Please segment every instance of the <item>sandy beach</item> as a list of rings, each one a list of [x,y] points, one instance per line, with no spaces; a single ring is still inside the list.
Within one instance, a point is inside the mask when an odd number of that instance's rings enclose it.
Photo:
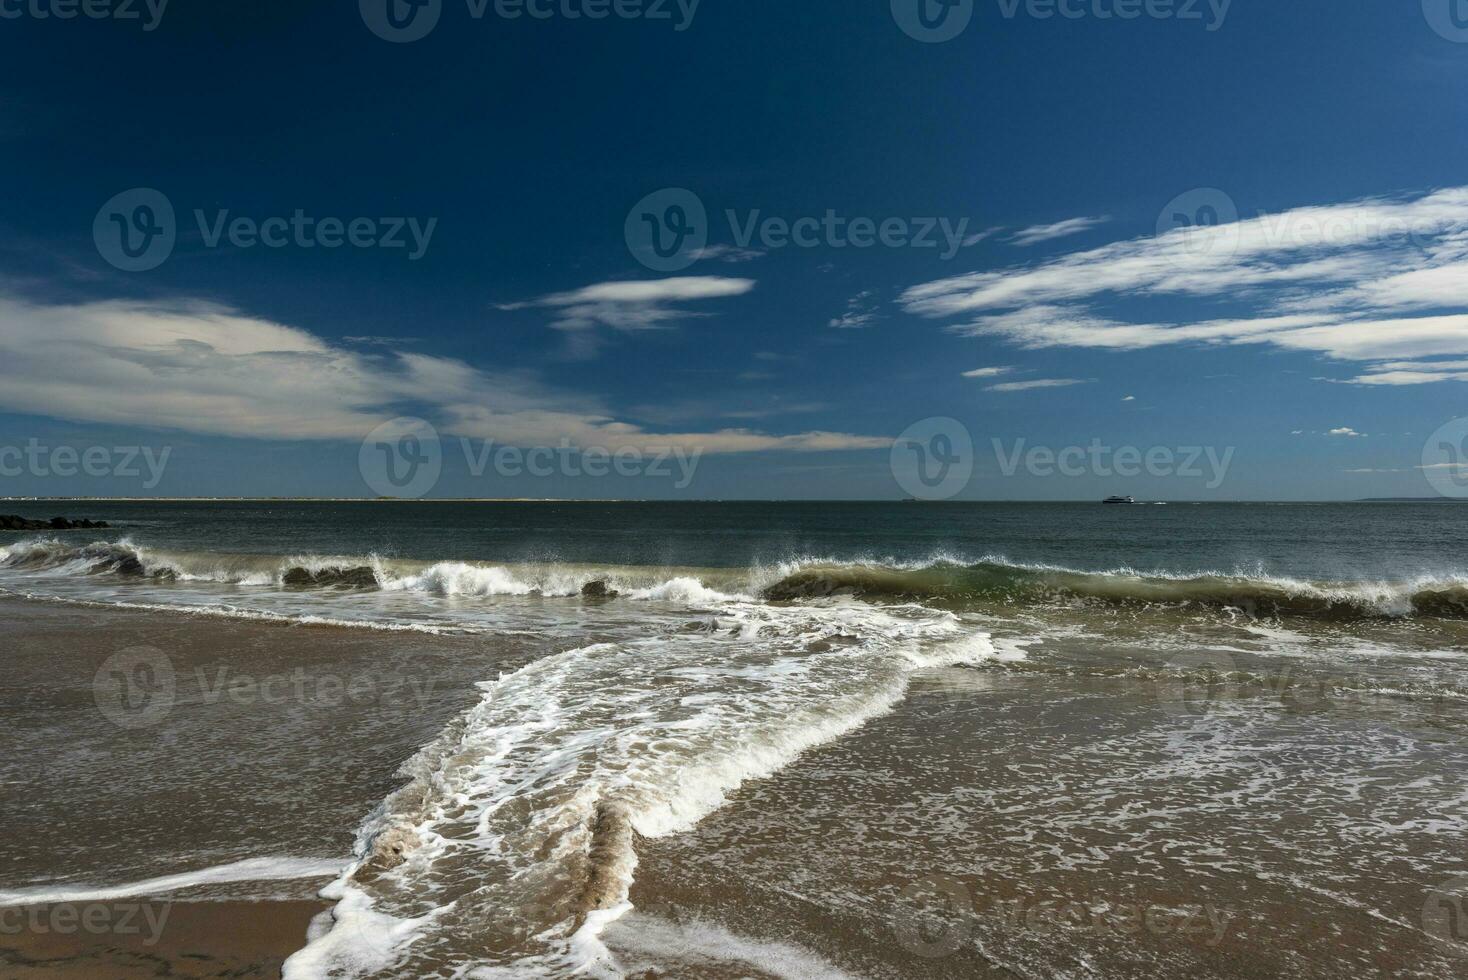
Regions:
[[[1139,537],[1157,567],[1189,561],[1225,527],[1251,551],[1306,528],[1324,544],[1281,576],[1063,568],[1043,549],[1068,549],[1025,504],[946,516],[952,522],[983,520],[1032,562],[930,555],[935,515],[900,506],[823,510],[627,505],[556,509],[559,561],[544,558],[545,514],[496,505],[471,535],[452,506],[404,510],[388,555],[351,506],[235,504],[167,524],[180,505],[120,505],[100,515],[124,527],[11,539],[0,547],[0,617],[6,636],[0,762],[7,867],[0,885],[0,972],[21,977],[249,976],[410,978],[491,965],[525,977],[873,978],[884,977],[1259,977],[1456,976],[1463,951],[1447,918],[1464,873],[1462,788],[1468,716],[1463,588],[1453,573],[1393,575],[1393,565],[1420,560],[1421,540],[1392,544],[1397,511],[1365,510],[1382,528],[1371,542],[1329,510],[1222,508],[1208,514],[1074,511],[1099,542]],[[767,550],[864,553],[906,547],[909,558],[764,562]],[[1310,572],[1345,557],[1382,569],[1348,582]],[[791,543],[787,527],[829,521],[812,541]],[[646,560],[659,539],[685,542],[660,564]],[[1449,508],[1431,507],[1412,519],[1451,522]]]
[[[258,902],[162,902],[153,901],[157,914],[153,921],[164,925],[154,936],[145,917],[137,915],[138,934],[110,930],[100,935],[87,932],[79,923],[87,908],[105,907],[83,902],[75,924],[62,906],[25,907],[8,910],[14,923],[45,922],[47,932],[27,927],[14,934],[0,931],[0,962],[6,976],[24,980],[138,980],[161,977],[263,980],[279,977],[283,961],[302,944],[311,918],[328,907],[328,903],[304,901]],[[116,922],[122,922],[134,904],[119,900],[106,910]]]

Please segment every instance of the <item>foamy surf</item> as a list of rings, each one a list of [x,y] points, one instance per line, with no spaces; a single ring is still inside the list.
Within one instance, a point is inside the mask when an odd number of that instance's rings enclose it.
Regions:
[[[337,876],[347,861],[340,859],[281,857],[264,857],[247,859],[223,865],[116,885],[44,885],[0,892],[0,906],[35,905],[65,902],[97,902],[143,896],[161,896],[207,885],[242,882],[294,880]]]
[[[285,967],[289,979],[408,975],[448,963],[466,977],[624,975],[600,934],[631,908],[628,898],[636,868],[636,840],[688,831],[746,781],[772,775],[809,748],[835,739],[890,709],[904,696],[911,673],[924,667],[982,660],[996,654],[986,635],[967,629],[955,616],[911,606],[888,610],[841,602],[786,609],[724,597],[682,583],[669,591],[691,601],[713,604],[714,629],[583,646],[544,658],[484,686],[483,698],[403,768],[408,781],[362,827],[355,864],[325,893],[338,901],[330,922]]]
[[[692,977],[720,967],[726,973],[756,970],[760,975],[780,980],[860,980],[811,951],[789,943],[762,941],[739,935],[719,924],[699,921],[677,922],[633,912],[611,927],[606,935],[629,973],[645,972],[653,975],[671,962]],[[486,973],[477,975],[489,980],[495,975]]]
[[[1313,581],[1254,572],[1135,570],[1086,571],[1054,565],[1015,563],[993,555],[971,560],[939,552],[919,562],[872,558],[852,561],[808,558],[742,568],[691,568],[538,562],[520,564],[365,556],[216,554],[156,551],[126,538],[78,545],[55,538],[27,539],[0,549],[0,570],[6,577],[101,593],[121,587],[155,590],[158,596],[216,587],[247,603],[263,595],[288,593],[304,604],[347,603],[364,593],[387,594],[420,601],[576,597],[594,585],[598,595],[640,601],[709,604],[737,597],[789,603],[842,595],[878,602],[913,600],[960,608],[1086,603],[1107,606],[1157,606],[1260,619],[1292,618],[1326,621],[1415,618],[1468,619],[1468,575],[1458,571],[1427,573],[1397,580]],[[329,619],[332,615],[314,608],[311,615]]]

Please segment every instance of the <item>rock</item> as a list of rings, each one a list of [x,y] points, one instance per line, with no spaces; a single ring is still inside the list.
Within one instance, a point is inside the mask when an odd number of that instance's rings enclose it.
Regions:
[[[824,639],[815,641],[809,644],[806,649],[808,653],[823,653],[832,651],[840,647],[848,647],[857,645],[861,642],[858,637],[841,634],[836,634]]]
[[[0,516],[0,530],[17,531],[51,530],[105,529],[110,526],[104,521],[78,520],[74,521],[61,517],[55,517],[47,521],[26,519],[17,515]]]
[[[676,631],[681,634],[710,634],[718,632],[720,625],[716,618],[686,623]]]
[[[141,561],[134,555],[128,555],[116,562],[110,569],[114,574],[134,576],[141,576],[145,574],[146,570]]]
[[[608,585],[603,579],[585,584],[581,591],[582,597],[609,599],[618,597],[619,592],[609,589]]]
[[[316,569],[295,566],[288,569],[281,579],[286,587],[299,588],[328,587],[363,588],[372,588],[378,584],[374,569],[369,566],[356,566],[348,567],[334,566]]]
[[[421,846],[421,841],[408,827],[394,826],[386,829],[373,839],[371,852],[358,874],[363,880],[369,880],[402,864],[412,852]]]

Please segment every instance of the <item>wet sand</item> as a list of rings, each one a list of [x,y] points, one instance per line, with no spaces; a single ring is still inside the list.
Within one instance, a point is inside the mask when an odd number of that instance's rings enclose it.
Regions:
[[[0,964],[6,977],[23,980],[141,980],[161,977],[200,978],[228,977],[243,980],[278,978],[283,961],[303,944],[310,919],[328,906],[323,902],[289,901],[285,902],[243,902],[171,903],[155,942],[145,923],[136,935],[118,934],[92,935],[80,930],[67,934],[26,929],[15,935],[0,932]],[[55,905],[15,910],[17,916],[53,921]]]
[[[1266,685],[1241,684],[1201,706],[1173,702],[1144,651],[1057,640],[1031,649],[1028,661],[922,670],[894,710],[740,788],[688,833],[638,841],[632,911],[602,935],[629,977],[1120,977],[1459,977],[1465,958],[1427,929],[1422,910],[1442,882],[1466,872],[1462,774],[1468,771],[1468,700],[1419,696],[1279,697]],[[536,637],[434,636],[0,599],[7,644],[0,708],[0,786],[23,805],[0,808],[0,832],[11,851],[0,889],[112,886],[254,860],[347,861],[360,821],[404,780],[398,767],[482,695],[477,685],[547,652]],[[242,879],[90,902],[113,928],[84,931],[49,907],[0,907],[0,970],[7,977],[277,976],[283,959],[303,944],[322,876]],[[138,649],[153,652],[122,670],[141,690],[122,698],[108,664]],[[114,916],[141,904],[160,928],[122,929]]]
[[[1435,887],[1465,869],[1459,832],[1465,752],[1453,724],[1378,724],[1351,710],[1301,712],[1261,698],[1245,698],[1217,716],[1181,722],[1163,709],[1154,686],[1121,679],[1042,677],[959,667],[930,671],[915,680],[903,705],[845,738],[816,748],[770,779],[743,785],[724,807],[687,834],[640,842],[633,911],[603,936],[623,964],[710,977],[778,977],[758,965],[771,950],[798,950],[837,975],[869,977],[1262,977],[1461,977],[1468,946],[1450,947],[1424,927],[1423,910]],[[1378,756],[1383,732],[1394,754]]]
[[[8,843],[0,890],[112,887],[254,859],[316,859],[345,866],[361,819],[400,783],[399,766],[478,695],[473,683],[513,662],[513,644],[489,650],[482,639],[429,636],[0,599],[6,677],[0,687],[0,767],[0,838]],[[8,978],[277,977],[284,958],[304,945],[308,922],[327,905],[314,896],[331,878],[315,877],[215,882],[153,896],[143,893],[94,901],[82,896],[61,906],[0,906],[0,974]],[[156,688],[132,704],[109,685],[105,665],[120,652],[148,650],[173,672],[165,711]]]

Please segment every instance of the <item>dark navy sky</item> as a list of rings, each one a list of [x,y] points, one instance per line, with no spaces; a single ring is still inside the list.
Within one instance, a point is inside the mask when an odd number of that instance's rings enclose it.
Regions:
[[[1122,343],[1088,321],[1060,340],[989,319],[1010,314],[1168,326],[1329,312],[1333,326],[1462,313],[1456,295],[1349,304],[1341,294],[1424,265],[1457,261],[1458,211],[1405,250],[1358,237],[1315,254],[1281,242],[1231,261],[1242,287],[1161,284],[1156,275],[1098,297],[1075,287],[937,310],[914,288],[976,273],[1014,275],[1048,269],[1083,283],[1112,269],[1109,257],[1066,267],[1065,256],[1157,236],[1168,202],[1199,188],[1219,188],[1243,219],[1378,199],[1405,206],[1468,182],[1468,46],[1418,3],[1235,0],[1224,12],[1199,3],[1199,19],[1102,17],[1114,0],[1074,5],[1084,16],[1043,18],[983,0],[956,39],[924,44],[903,32],[889,0],[701,1],[692,17],[669,0],[666,20],[566,18],[587,0],[559,0],[550,19],[473,17],[465,0],[443,0],[437,24],[422,40],[391,44],[370,31],[358,3],[171,2],[151,31],[143,20],[38,17],[50,0],[0,0],[1,331],[5,341],[0,446],[172,447],[167,473],[155,488],[123,476],[2,475],[0,494],[371,494],[358,465],[366,421],[421,416],[446,438],[440,496],[902,497],[909,494],[879,444],[929,416],[959,419],[979,448],[968,498],[1079,498],[1119,491],[1164,498],[1331,498],[1434,493],[1421,468],[1428,434],[1466,410],[1450,321],[1429,341],[1380,348],[1314,335],[1242,343],[1243,326],[1204,338]],[[589,425],[610,448],[663,437],[709,451],[690,486],[653,478],[471,476],[457,440],[586,445]],[[1233,448],[1227,479],[1002,474],[990,444]],[[941,218],[975,240],[946,259],[941,248],[737,243],[725,211],[746,217]],[[435,221],[425,249],[211,244],[194,211],[207,218],[336,217]],[[709,249],[701,261],[664,273],[639,263],[623,232],[633,205],[662,188],[688,188],[708,210]],[[157,268],[125,272],[100,253],[93,226],[108,199],[137,187],[159,190],[176,212],[177,244]],[[1250,270],[1315,258],[1341,266],[1264,285]],[[587,287],[651,282],[651,298]],[[1430,376],[1413,383],[1361,381],[1393,371]],[[288,327],[289,344],[256,335]]]

